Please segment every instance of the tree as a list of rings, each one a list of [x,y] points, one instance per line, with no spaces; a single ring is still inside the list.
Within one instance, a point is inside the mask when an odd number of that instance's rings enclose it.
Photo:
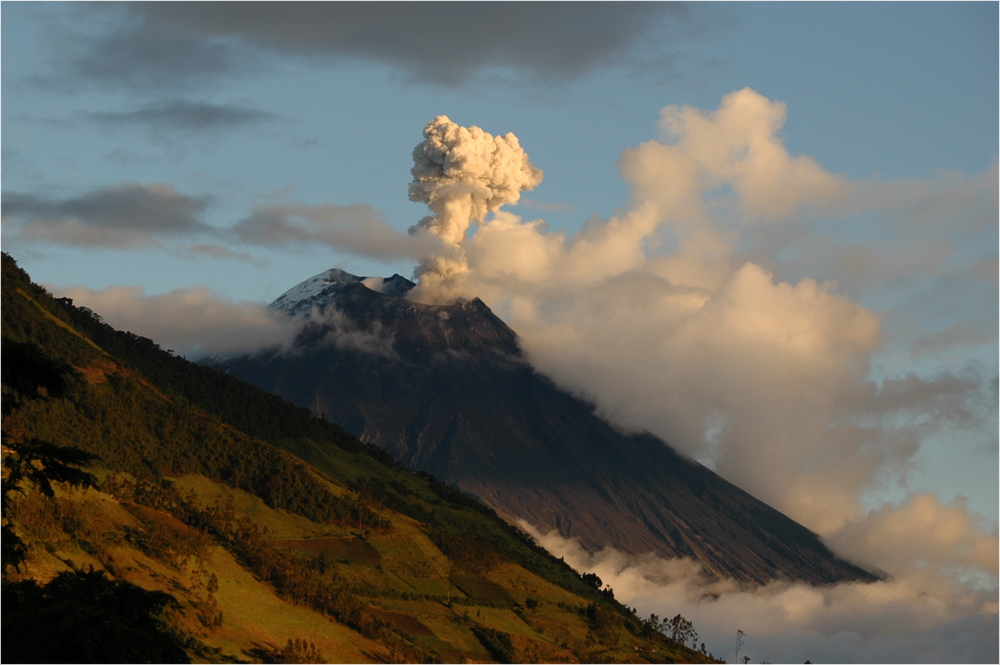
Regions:
[[[96,487],[96,477],[76,467],[94,461],[98,457],[74,447],[60,446],[35,438],[15,441],[5,429],[2,433],[2,462],[4,481],[2,496],[2,540],[0,544],[0,559],[4,565],[20,566],[26,556],[26,549],[22,540],[14,533],[9,517],[14,492],[24,494],[23,483],[29,481],[46,497],[54,497],[53,483],[61,483],[77,488]],[[47,357],[36,344],[12,342],[5,339],[3,343],[2,384],[4,398],[2,408],[5,419],[26,401],[59,397],[67,390],[73,370],[67,365],[59,363]]]
[[[297,638],[293,641],[290,637],[285,646],[279,650],[272,650],[270,654],[271,662],[292,664],[299,663],[321,663],[326,661],[314,644],[303,639]]]
[[[23,542],[14,532],[9,518],[12,505],[12,496],[15,492],[23,494],[22,482],[30,480],[43,495],[50,498],[54,496],[53,482],[62,483],[77,488],[96,487],[96,477],[75,467],[93,460],[97,457],[76,448],[63,447],[35,438],[17,443],[9,442],[4,432],[3,453],[4,486],[2,496],[2,536],[0,558],[4,566],[10,565],[18,569],[28,553]]]
[[[109,579],[103,571],[65,571],[43,587],[32,580],[2,584],[2,662],[190,662],[185,651],[162,620],[163,610],[177,602],[168,594]],[[79,488],[97,487],[97,478],[78,467],[99,458],[78,448],[53,444],[35,437],[17,439],[3,429],[2,564],[20,567],[27,555],[26,546],[13,530],[10,518],[14,492],[24,494],[26,482],[46,497],[55,497],[53,483]],[[68,390],[74,374],[73,369],[48,357],[36,344],[12,342],[4,338],[2,367],[3,415],[5,419],[26,402],[60,397]]]
[[[501,663],[512,663],[517,662],[515,651],[509,634],[503,632],[495,629],[479,626],[472,626],[472,632],[477,639],[487,651],[493,659]]]
[[[43,588],[33,581],[7,583],[2,586],[2,662],[66,663],[71,662],[137,663],[161,663],[189,662],[187,655],[161,619],[162,612],[177,601],[165,592],[149,591],[129,583],[109,580],[103,572],[91,570],[63,572]]]
[[[692,622],[686,619],[682,615],[678,614],[667,623],[669,635],[673,641],[686,646],[689,639],[693,648],[697,643],[698,635],[693,626]]]
[[[586,573],[582,575],[582,580],[589,585],[596,589],[600,589],[604,585],[600,577],[594,573]]]

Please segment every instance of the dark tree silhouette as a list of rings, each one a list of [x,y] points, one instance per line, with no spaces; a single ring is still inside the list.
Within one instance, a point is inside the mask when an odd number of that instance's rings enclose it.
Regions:
[[[17,441],[4,429],[2,433],[4,483],[2,498],[2,547],[0,555],[3,565],[19,566],[27,555],[24,543],[14,532],[8,518],[13,493],[24,493],[23,483],[28,480],[46,497],[54,497],[53,483],[60,483],[79,488],[96,487],[96,477],[76,467],[94,461],[98,457],[74,447],[60,446],[35,438]],[[66,391],[73,371],[69,366],[49,359],[35,344],[14,342],[4,339],[2,349],[3,415],[5,419],[26,401],[58,397]]]
[[[671,639],[677,643],[686,646],[690,639],[693,649],[697,644],[698,635],[694,628],[692,622],[686,619],[678,613],[674,618],[671,619],[667,625]]]
[[[15,492],[24,494],[22,484],[25,480],[31,481],[42,494],[50,498],[54,496],[53,482],[66,484],[77,488],[96,487],[96,477],[74,466],[93,461],[97,457],[75,448],[63,447],[35,438],[17,443],[10,442],[4,432],[3,451],[4,486],[2,496],[2,551],[0,557],[4,566],[19,567],[26,557],[26,546],[13,530],[9,518],[12,496]]]
[[[13,410],[25,400],[38,399],[45,396],[58,397],[65,392],[72,369],[69,365],[59,363],[47,357],[39,347],[32,343],[23,343],[2,339],[2,365],[0,371],[3,386],[8,389],[4,391],[3,410],[4,415]]]
[[[2,662],[51,663],[87,662],[96,663],[187,663],[189,658],[159,617],[166,607],[176,602],[170,594],[146,590],[132,584],[109,580],[102,571],[85,571],[64,572],[43,587],[32,581],[3,584],[2,590]]]

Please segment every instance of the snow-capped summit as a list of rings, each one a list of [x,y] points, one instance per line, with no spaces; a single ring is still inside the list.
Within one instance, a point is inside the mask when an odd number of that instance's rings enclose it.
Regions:
[[[290,314],[295,314],[314,306],[324,306],[334,301],[337,295],[343,291],[343,287],[359,283],[374,291],[387,295],[404,297],[416,284],[398,274],[386,279],[379,277],[360,277],[337,268],[333,268],[303,281],[276,298],[269,306]]]

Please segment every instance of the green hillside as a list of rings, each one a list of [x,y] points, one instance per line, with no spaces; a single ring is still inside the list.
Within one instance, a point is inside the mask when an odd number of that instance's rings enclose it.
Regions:
[[[640,619],[600,589],[477,502],[425,474],[412,474],[385,454],[281,399],[160,349],[149,340],[108,327],[93,312],[50,297],[4,253],[2,283],[4,503],[3,661],[79,660],[245,662],[712,662],[709,657],[666,637],[664,623]],[[75,487],[55,482],[53,496],[45,495],[45,475],[59,481],[57,458],[67,446],[96,457],[86,469],[93,477]],[[11,565],[8,533],[24,545],[23,562]],[[154,651],[132,649],[141,642]]]

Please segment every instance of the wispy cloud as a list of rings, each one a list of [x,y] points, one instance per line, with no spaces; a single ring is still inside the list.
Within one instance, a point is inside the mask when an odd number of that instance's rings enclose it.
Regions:
[[[265,266],[267,262],[244,252],[236,252],[222,245],[211,243],[201,243],[183,247],[181,247],[181,253],[187,252],[195,256],[202,256],[216,259],[233,260],[241,261],[256,266]]]
[[[12,192],[3,194],[2,210],[4,222],[10,222],[9,237],[28,243],[60,245],[74,247],[100,247],[124,250],[142,247],[155,247],[181,254],[195,254],[216,259],[236,259],[257,264],[259,260],[217,242],[190,242],[203,236],[230,244],[308,251],[316,248],[335,249],[382,260],[406,258],[416,260],[440,247],[440,241],[426,234],[413,236],[392,228],[371,206],[364,204],[343,206],[331,204],[309,206],[290,203],[256,206],[250,214],[229,227],[207,225],[202,218],[216,198],[208,194],[187,195],[159,182],[147,185],[124,183],[61,199],[49,198],[42,195]]]
[[[143,127],[153,132],[174,131],[188,131],[197,132],[225,130],[242,128],[252,125],[277,121],[278,116],[272,113],[246,107],[185,100],[174,100],[144,106],[131,111],[113,112],[90,112],[82,115],[88,120],[117,128],[123,124]]]
[[[342,249],[356,254],[379,259],[417,258],[430,248],[428,238],[415,238],[391,228],[372,207],[366,204],[343,206],[329,204],[316,206],[289,205],[259,206],[247,217],[237,223],[232,229],[233,236],[243,242],[260,246],[300,248],[323,247]]]
[[[210,230],[200,218],[213,201],[209,195],[189,196],[179,192],[169,185],[160,183],[145,185],[125,183],[76,196],[59,199],[32,194],[3,193],[2,214],[5,222],[14,221],[18,226],[17,237],[30,241],[75,246],[107,247],[121,249],[148,246],[163,237],[176,237]]]
[[[997,342],[997,331],[988,332],[967,323],[956,323],[941,331],[920,338],[911,346],[911,355],[915,358],[926,355],[952,351],[974,346]]]

